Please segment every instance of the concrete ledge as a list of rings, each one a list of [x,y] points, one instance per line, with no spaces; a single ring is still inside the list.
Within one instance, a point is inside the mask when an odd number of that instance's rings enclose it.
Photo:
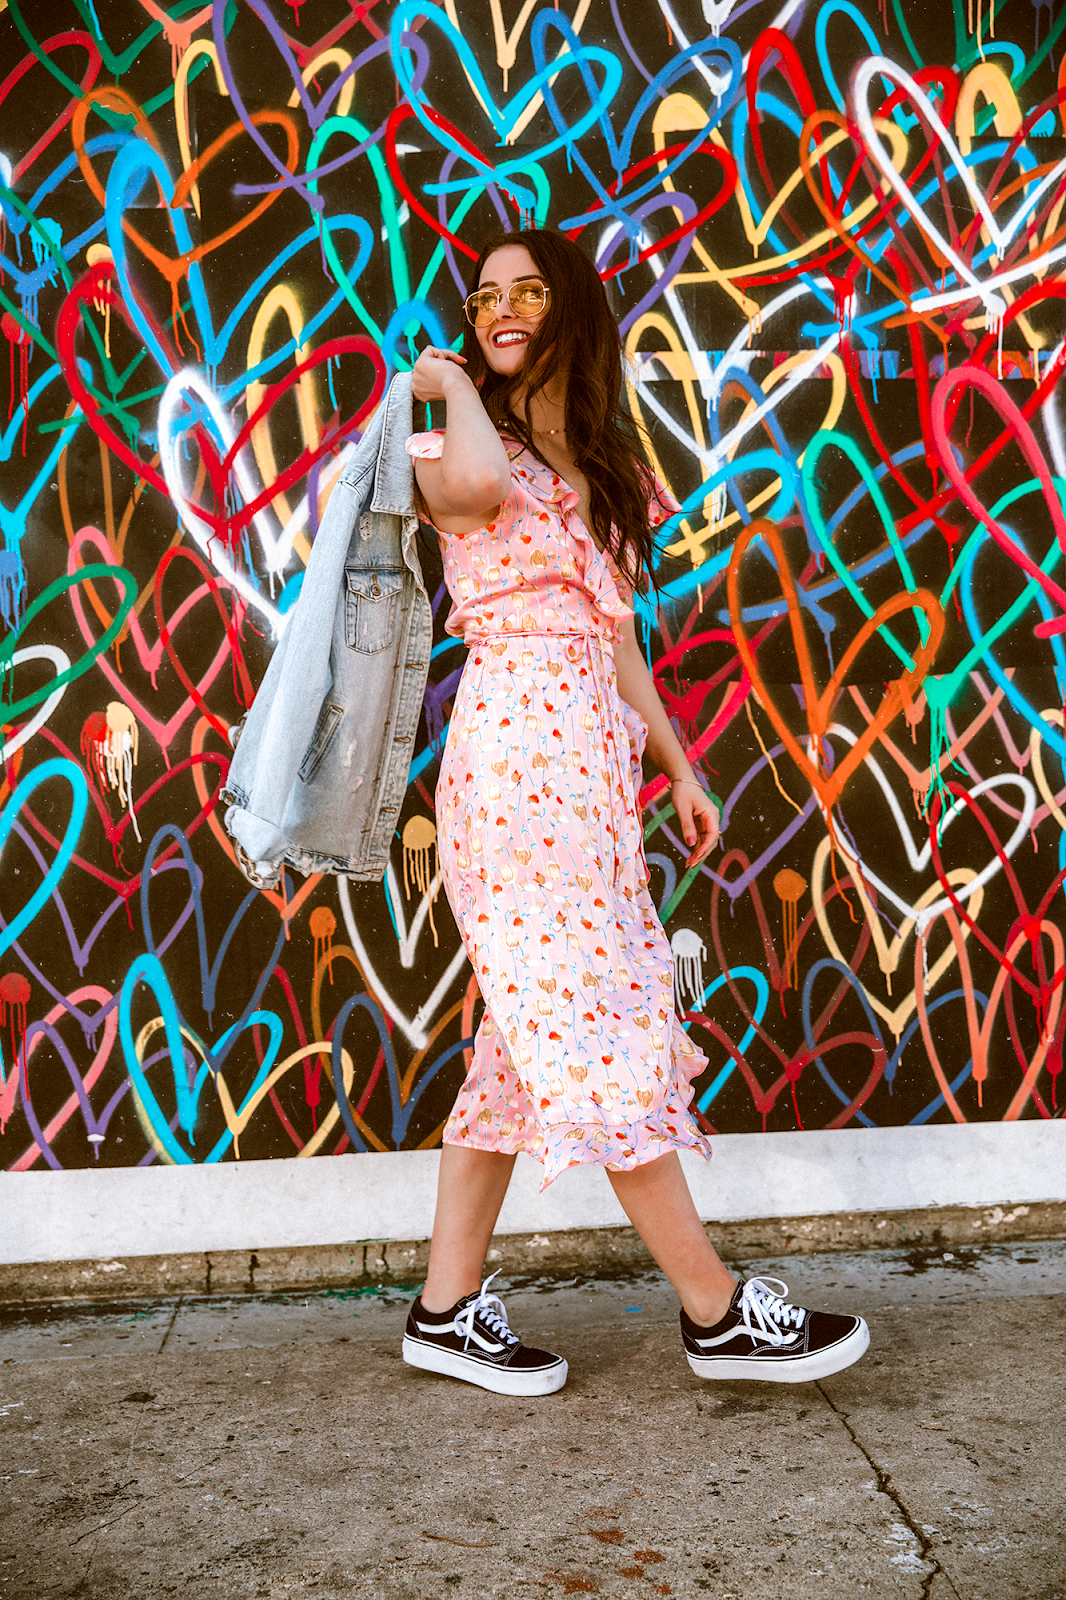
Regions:
[[[428,1234],[434,1209],[439,1150],[194,1165],[0,1173],[0,1262],[29,1263],[161,1257],[211,1257],[328,1247],[347,1251],[352,1240],[410,1241]],[[1066,1123],[1033,1120],[1022,1122],[717,1136],[710,1162],[688,1150],[681,1157],[699,1214],[714,1227],[778,1217],[795,1231],[810,1218],[983,1207],[1066,1202]],[[542,1193],[540,1165],[520,1155],[498,1225],[501,1235],[541,1235],[624,1228],[627,1220],[602,1170],[588,1166],[572,1168]]]
[[[273,1293],[419,1284],[425,1276],[428,1240],[392,1240],[306,1247],[23,1264],[0,1267],[0,1303],[119,1300],[215,1294]],[[954,1208],[765,1219],[715,1224],[707,1228],[721,1254],[730,1260],[826,1252],[1066,1238],[1066,1202],[1049,1202],[1005,1208]],[[614,1276],[649,1269],[652,1261],[633,1228],[622,1227],[529,1234],[500,1234],[493,1239],[487,1260],[510,1276]]]

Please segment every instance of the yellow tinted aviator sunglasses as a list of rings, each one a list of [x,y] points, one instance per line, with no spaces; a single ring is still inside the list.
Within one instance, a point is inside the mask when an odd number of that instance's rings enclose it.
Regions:
[[[525,280],[511,285],[506,292],[507,302],[513,314],[520,317],[532,317],[538,315],[545,307],[551,289],[547,284],[534,280]],[[464,303],[464,308],[467,319],[474,327],[486,327],[492,323],[504,294],[503,290],[486,288],[475,291],[468,296]]]

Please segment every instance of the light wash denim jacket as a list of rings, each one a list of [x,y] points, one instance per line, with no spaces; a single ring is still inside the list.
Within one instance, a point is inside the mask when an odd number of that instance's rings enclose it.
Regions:
[[[224,819],[244,875],[258,888],[273,887],[286,863],[303,873],[328,872],[364,881],[382,880],[406,786],[427,679],[432,639],[432,617],[418,555],[413,463],[404,446],[412,430],[411,375],[398,375],[333,490],[310,553],[301,592],[239,734],[223,797],[228,804]]]

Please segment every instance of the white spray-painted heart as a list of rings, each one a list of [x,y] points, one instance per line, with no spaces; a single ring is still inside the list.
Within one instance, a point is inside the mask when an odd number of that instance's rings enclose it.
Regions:
[[[62,684],[51,692],[29,721],[18,732],[0,746],[0,763],[5,763],[46,723],[66,692],[67,684]],[[11,668],[32,660],[48,660],[53,663],[57,678],[70,667],[70,658],[64,651],[53,645],[45,644],[23,648],[12,653]]]
[[[854,82],[855,118],[867,151],[912,217],[940,255],[952,263],[962,288],[935,295],[917,295],[910,300],[914,311],[930,311],[978,297],[985,306],[989,326],[1000,326],[1008,303],[995,289],[1042,273],[1047,267],[1066,256],[1066,242],[1003,272],[981,278],[952,247],[926,213],[882,144],[869,103],[870,85],[875,77],[887,78],[904,89],[939,142],[948,169],[953,167],[976,213],[982,219],[998,261],[1045,196],[1061,184],[1066,173],[1066,159],[1059,161],[1044,178],[1024,194],[1005,224],[996,218],[965,159],[931,101],[908,72],[883,56],[868,57],[857,67]]]
[[[338,877],[338,895],[349,940],[375,996],[415,1049],[424,1049],[428,1042],[426,1029],[467,960],[465,949],[460,945],[437,984],[413,1018],[408,1018],[396,1003],[375,970],[359,932],[351,902],[348,879]],[[402,913],[395,875],[392,879],[391,903],[400,931],[401,958],[404,966],[413,965],[413,947],[427,917],[431,899],[439,890],[441,880],[438,874],[432,881],[421,901],[409,935]]]
[[[178,415],[187,395],[194,396],[209,417],[222,454],[229,453],[235,439],[234,430],[218,399],[201,374],[186,368],[170,379],[161,397],[158,414],[158,435],[162,471],[178,513],[205,556],[227,582],[267,619],[276,638],[283,632],[289,613],[283,613],[229,560],[224,542],[195,508],[184,488],[182,473],[186,425]],[[275,531],[276,518],[264,506],[252,518],[264,557],[266,574],[273,594],[274,580],[283,573],[292,556],[295,537],[304,530],[309,518],[306,491],[282,529]],[[251,503],[262,493],[245,451],[237,452],[232,472],[245,505]],[[340,472],[355,446],[348,442],[339,454],[334,470]]]

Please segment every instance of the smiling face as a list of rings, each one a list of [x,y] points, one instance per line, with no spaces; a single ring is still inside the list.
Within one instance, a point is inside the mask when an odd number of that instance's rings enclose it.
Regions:
[[[493,322],[486,327],[474,330],[485,360],[491,370],[503,376],[511,376],[523,367],[528,342],[547,314],[547,307],[535,316],[517,317],[506,299],[506,291],[514,284],[530,278],[545,281],[528,250],[515,244],[495,251],[485,260],[477,287],[503,291]]]

